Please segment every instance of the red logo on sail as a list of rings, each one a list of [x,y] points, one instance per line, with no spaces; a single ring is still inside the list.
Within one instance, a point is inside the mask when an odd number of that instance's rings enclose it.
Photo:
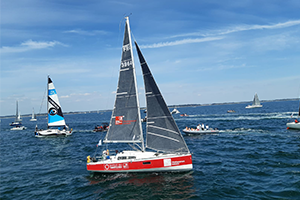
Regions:
[[[122,125],[123,123],[123,116],[116,116],[115,119],[115,125]]]

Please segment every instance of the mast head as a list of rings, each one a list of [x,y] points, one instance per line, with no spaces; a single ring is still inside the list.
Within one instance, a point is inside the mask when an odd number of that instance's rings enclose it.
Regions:
[[[125,19],[128,20],[129,20],[129,16],[133,14],[131,12],[130,14],[125,16]]]

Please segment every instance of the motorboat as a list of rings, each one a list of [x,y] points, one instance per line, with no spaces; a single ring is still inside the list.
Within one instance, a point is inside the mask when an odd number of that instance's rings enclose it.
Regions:
[[[193,135],[194,134],[208,134],[219,133],[219,131],[220,130],[211,128],[207,129],[202,129],[204,130],[200,129],[185,129],[187,128],[183,129],[183,132],[187,134]]]
[[[289,129],[296,129],[300,130],[300,124],[299,120],[298,120],[300,117],[300,98],[299,100],[299,109],[297,118],[299,118],[297,119],[296,119],[292,122],[290,122],[286,124],[288,130]]]

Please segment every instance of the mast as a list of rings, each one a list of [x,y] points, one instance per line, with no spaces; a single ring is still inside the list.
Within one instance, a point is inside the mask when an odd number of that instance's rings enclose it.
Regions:
[[[132,60],[132,64],[134,80],[136,93],[137,104],[138,112],[138,118],[141,119],[140,107],[139,102],[139,98],[137,85],[136,72],[135,68],[134,59],[132,48],[131,47],[131,52],[130,50]],[[145,148],[143,134],[141,122],[139,119],[139,123],[140,135],[142,147],[142,151],[145,151]],[[131,32],[129,21],[129,17],[127,16],[125,17],[128,28],[128,34],[130,46],[132,47]]]
[[[18,118],[18,101],[16,101],[16,119],[15,120],[16,122],[19,121]]]

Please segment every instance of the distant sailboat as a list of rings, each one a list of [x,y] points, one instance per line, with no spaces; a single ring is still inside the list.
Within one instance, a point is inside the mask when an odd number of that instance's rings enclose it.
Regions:
[[[22,121],[20,113],[18,110],[18,101],[16,101],[16,114],[15,121],[11,123],[10,122],[10,126],[12,126],[14,127],[10,129],[13,130],[22,130],[26,129],[26,127],[22,125],[21,121],[22,123]]]
[[[300,131],[300,122],[298,120],[300,118],[300,98],[299,101],[299,109],[297,118],[299,118],[297,119],[296,118],[294,122],[290,122],[285,125],[287,125],[287,129],[299,129]]]
[[[21,125],[21,121],[22,121],[19,113],[18,112],[18,101],[16,101],[16,112],[15,121],[11,123],[10,122],[10,126]]]
[[[261,105],[257,94],[255,94],[252,105],[249,105],[244,108],[248,108],[246,109],[250,108],[259,108],[263,106]]]
[[[36,124],[35,136],[37,137],[52,136],[67,136],[72,134],[72,128],[70,131],[69,128],[66,124],[62,111],[61,107],[59,102],[57,93],[53,83],[49,76],[48,77],[48,82],[47,86],[48,90],[47,106],[48,118],[48,129],[46,130],[39,130]]]
[[[120,152],[116,151],[116,154],[111,154],[108,149],[102,153],[101,157],[87,157],[87,170],[93,172],[109,173],[128,172],[151,172],[174,171],[188,171],[193,169],[192,156],[169,110],[145,60],[136,42],[135,43],[142,70],[144,81],[147,109],[147,120],[146,147],[145,147],[142,129],[137,87],[130,31],[128,17],[126,17],[125,31],[123,43],[121,64],[119,74],[119,78],[114,109],[113,110],[108,132],[103,143],[125,143],[130,145],[134,150],[129,151],[125,150]],[[101,139],[97,146],[103,144]],[[124,147],[121,144],[119,148]]]
[[[33,107],[32,118],[31,117],[30,121],[37,121],[34,111],[34,109]]]
[[[179,114],[180,112],[181,111],[177,111],[179,110],[175,107],[171,112],[171,114]]]

